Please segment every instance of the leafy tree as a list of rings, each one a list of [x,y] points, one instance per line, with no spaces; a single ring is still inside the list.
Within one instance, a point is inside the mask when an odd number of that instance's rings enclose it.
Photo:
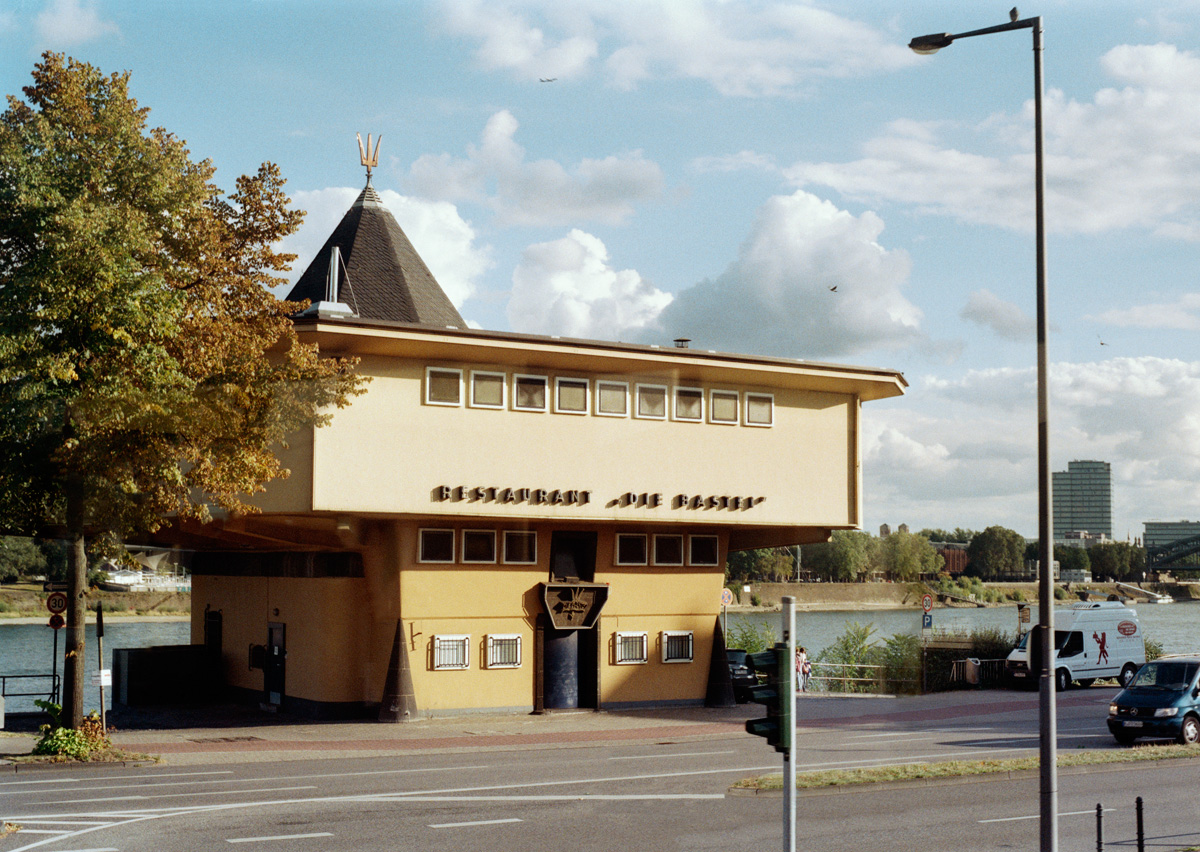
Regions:
[[[942,529],[934,529],[926,528],[917,533],[932,542],[968,544],[978,533],[972,530],[961,528],[957,528],[952,532]]]
[[[271,163],[240,179],[227,199],[211,181],[214,170],[209,161],[193,162],[183,142],[161,128],[147,129],[147,111],[128,95],[128,73],[107,76],[89,65],[47,52],[33,70],[33,83],[0,114],[0,523],[7,532],[64,537],[68,542],[69,603],[65,648],[64,718],[75,729],[82,721],[84,594],[87,537],[155,529],[166,514],[207,520],[210,503],[232,512],[252,511],[244,497],[260,491],[269,479],[287,475],[271,449],[302,425],[328,422],[327,406],[344,406],[360,386],[353,363],[320,358],[315,348],[299,344],[289,318],[301,306],[278,301],[266,289],[293,258],[271,247],[297,228],[303,213],[288,209],[281,176]]]
[[[1016,531],[999,526],[990,526],[973,537],[968,547],[969,568],[971,575],[987,579],[1016,575],[1021,566],[1025,550],[1025,539]]]
[[[19,577],[25,577],[44,574],[46,565],[45,555],[34,540],[26,537],[0,536],[0,583],[11,583],[17,581]]]
[[[775,547],[751,550],[730,552],[727,559],[726,570],[726,581],[738,583],[755,581],[774,582],[786,582],[795,576],[794,548],[784,547]]]
[[[1084,548],[1061,545],[1054,545],[1054,558],[1059,564],[1060,573],[1073,570],[1084,571],[1090,570],[1091,564],[1088,551]]]
[[[802,546],[802,559],[803,565],[817,576],[830,581],[848,582],[861,579],[869,570],[877,543],[875,538],[866,533],[854,531],[835,531],[829,542]]]
[[[921,575],[936,574],[945,565],[945,560],[935,549],[924,535],[900,531],[892,533],[880,541],[879,549],[885,570],[889,576],[898,581],[907,582],[915,580]]]

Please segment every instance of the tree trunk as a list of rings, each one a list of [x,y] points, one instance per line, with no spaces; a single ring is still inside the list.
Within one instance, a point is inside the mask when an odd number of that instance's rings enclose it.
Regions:
[[[86,612],[85,600],[87,563],[85,545],[83,496],[81,485],[72,482],[67,488],[67,522],[69,546],[67,556],[68,582],[63,677],[62,724],[78,730],[83,722],[84,659]]]

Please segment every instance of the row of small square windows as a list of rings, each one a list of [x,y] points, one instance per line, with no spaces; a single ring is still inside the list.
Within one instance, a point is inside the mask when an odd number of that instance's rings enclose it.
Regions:
[[[430,367],[426,369],[425,402],[430,405],[461,406],[465,398],[472,408],[504,409],[510,405],[513,411],[549,412],[550,380],[548,376],[515,374],[511,378],[503,372],[469,371],[469,394],[464,391],[464,370]],[[553,412],[561,414],[586,415],[590,412],[598,416],[666,420],[671,389],[667,385],[634,383],[634,404],[630,406],[630,383],[623,381],[566,377],[555,377],[553,389]],[[717,389],[678,386],[673,388],[672,420],[704,423],[707,396],[707,421],[715,424],[769,427],[773,422],[773,394]]]
[[[470,668],[471,635],[455,634],[439,634],[432,637],[432,669],[437,670],[465,670]],[[522,636],[518,634],[487,634],[485,643],[486,669],[520,668],[522,664]],[[615,632],[613,636],[613,663],[617,665],[645,664],[649,662],[648,634],[644,632]],[[692,631],[661,631],[662,663],[688,663],[693,661],[694,639]]]
[[[418,563],[443,563],[496,564],[498,555],[504,564],[528,565],[537,564],[537,533],[532,531],[502,531],[502,552],[498,554],[496,530],[424,528],[419,530]],[[643,533],[617,533],[615,539],[614,564],[622,566],[683,566],[685,562],[685,536],[681,534],[656,534],[651,537]],[[714,535],[688,535],[686,543],[686,565],[715,567],[719,565],[718,537]]]

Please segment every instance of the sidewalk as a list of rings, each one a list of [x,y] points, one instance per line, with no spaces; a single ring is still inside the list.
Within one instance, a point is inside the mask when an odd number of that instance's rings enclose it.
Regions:
[[[744,721],[763,714],[761,705],[747,704],[729,708],[682,707],[610,711],[555,711],[540,715],[519,714],[467,715],[427,718],[397,724],[366,721],[321,722],[268,714],[240,706],[141,714],[134,718],[111,717],[112,741],[124,751],[162,756],[164,763],[174,765],[379,756],[420,751],[461,752],[539,748],[585,747],[622,741],[670,742],[745,737]],[[1037,711],[1037,694],[1000,691],[962,691],[921,696],[889,697],[849,697],[803,694],[798,699],[798,728],[815,730],[832,725],[881,725],[913,719],[930,720]],[[37,738],[34,734],[6,734],[0,738],[0,756],[28,754]],[[1106,700],[1113,690],[1096,687],[1060,695],[1059,704],[1083,704]]]

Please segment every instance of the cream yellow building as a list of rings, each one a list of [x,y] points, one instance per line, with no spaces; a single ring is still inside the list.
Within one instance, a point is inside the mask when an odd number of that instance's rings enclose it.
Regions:
[[[701,703],[707,694],[726,555],[732,549],[814,542],[861,523],[860,412],[862,402],[902,394],[905,380],[893,371],[730,354],[677,346],[641,346],[469,329],[449,303],[369,184],[292,293],[319,303],[295,320],[300,336],[331,356],[357,356],[371,384],[330,426],[295,436],[282,455],[291,474],[259,499],[262,514],[179,530],[179,540],[198,551],[193,566],[193,638],[220,653],[225,680],[235,691],[266,703],[320,716],[374,715],[387,720],[454,712]]]

